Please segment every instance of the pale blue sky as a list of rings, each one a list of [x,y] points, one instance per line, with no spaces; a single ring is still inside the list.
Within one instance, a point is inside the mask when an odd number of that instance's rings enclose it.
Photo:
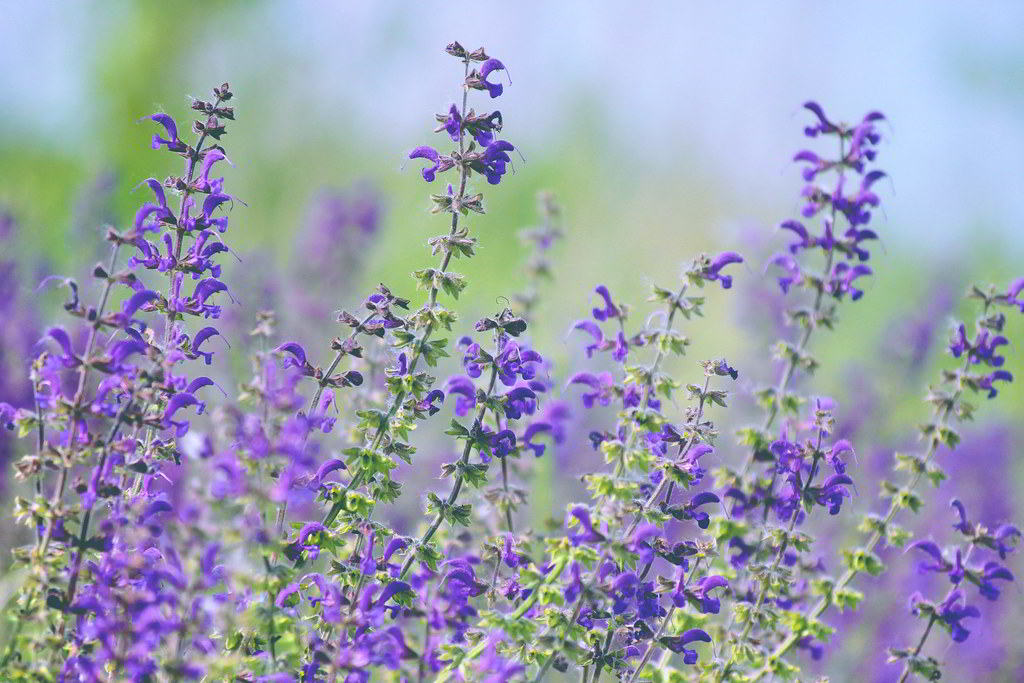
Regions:
[[[599,122],[602,138],[590,141],[611,165],[635,165],[640,178],[672,167],[683,156],[713,183],[729,183],[754,206],[793,194],[794,177],[787,161],[800,141],[799,104],[814,97],[836,116],[849,118],[877,108],[889,115],[892,133],[879,164],[894,177],[885,216],[901,230],[888,238],[945,247],[983,231],[995,232],[1014,246],[1024,212],[1024,49],[1019,39],[1024,23],[1023,3],[861,2],[684,3],[680,2],[603,3],[578,1],[497,3],[309,2],[254,3],[197,33],[192,55],[184,65],[204,87],[211,71],[244,81],[272,71],[279,98],[300,97],[312,86],[318,91],[309,104],[319,125],[330,126],[341,111],[349,128],[411,148],[423,135],[423,111],[445,107],[443,92],[452,90],[451,60],[437,48],[455,36],[471,48],[483,44],[508,65],[517,97],[502,98],[502,108],[515,125],[515,140],[528,159],[573,130],[580,111]],[[91,54],[118,40],[118,19],[125,3],[8,3],[0,30],[0,136],[34,136],[52,144],[89,146]],[[174,21],[174,3],[167,3],[167,21]]]

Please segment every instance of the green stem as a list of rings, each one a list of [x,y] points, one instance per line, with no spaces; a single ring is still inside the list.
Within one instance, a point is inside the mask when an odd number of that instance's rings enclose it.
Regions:
[[[458,497],[464,482],[464,475],[461,470],[456,477],[451,491],[444,504],[444,508],[438,511],[432,523],[417,542],[417,547],[422,547],[429,542],[444,520],[444,509],[454,504]],[[417,554],[412,549],[403,564],[398,579],[404,579],[411,567]],[[468,437],[459,462],[464,466],[468,463],[473,447],[473,440]],[[486,396],[489,400],[496,383],[498,367],[496,361],[492,367]],[[479,407],[474,423],[476,425],[481,424],[487,409],[487,403],[486,398]]]

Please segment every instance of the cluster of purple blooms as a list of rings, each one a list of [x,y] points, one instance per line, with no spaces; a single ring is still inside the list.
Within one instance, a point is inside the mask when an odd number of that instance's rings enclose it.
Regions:
[[[940,672],[940,663],[935,658],[922,656],[921,652],[931,630],[938,623],[948,631],[952,640],[957,643],[965,642],[971,634],[964,620],[981,618],[982,612],[978,607],[967,602],[968,586],[973,584],[980,596],[993,603],[999,598],[1002,582],[1012,582],[1015,576],[1002,562],[1017,548],[1022,534],[1018,528],[1010,524],[1002,524],[991,531],[983,525],[969,521],[964,503],[954,498],[950,504],[956,514],[957,520],[952,526],[962,537],[963,545],[947,553],[933,540],[918,540],[907,548],[918,551],[927,558],[917,566],[920,573],[945,574],[952,587],[939,602],[930,602],[917,590],[911,595],[909,603],[913,614],[928,621],[922,637],[912,649],[891,649],[891,660],[907,662],[901,681],[914,673],[931,680]],[[972,565],[970,561],[976,550],[989,555],[981,565]]]
[[[691,341],[675,325],[702,316],[720,290],[730,291],[742,257],[734,252],[695,258],[672,288],[652,287],[660,311],[635,325],[632,307],[598,285],[587,315],[568,329],[582,367],[558,383],[555,365],[529,340],[542,278],[551,275],[546,253],[558,235],[552,198],[542,198],[543,227],[529,231],[531,287],[518,302],[467,327],[449,306],[467,284],[451,262],[475,255],[469,215],[486,213],[482,195],[469,185],[475,173],[494,186],[506,175],[514,146],[500,139],[502,115],[467,108],[472,90],[502,96],[502,61],[452,42],[445,51],[463,63],[462,101],[435,117],[451,153],[422,145],[407,156],[425,160],[424,181],[456,175],[431,208],[451,219],[446,232],[427,241],[440,263],[412,275],[426,294],[419,307],[384,284],[336,317],[344,332],[330,340],[326,364],[308,342],[277,338],[275,316],[261,311],[252,330],[252,374],[230,395],[213,377],[231,332],[221,324],[232,296],[221,276],[232,197],[217,173],[229,162],[220,141],[234,116],[228,84],[214,89],[214,101],[195,100],[194,143],[184,139],[170,114],[154,113],[152,147],[184,160],[183,174],[142,181],[152,195],[126,230],[108,229],[111,258],[91,271],[100,293],[91,305],[73,279],[65,308],[77,327],[48,327],[32,364],[28,396],[0,384],[0,425],[32,435],[15,472],[35,484],[34,496],[17,498],[14,514],[35,536],[14,558],[31,571],[9,610],[18,623],[0,664],[13,680],[103,681],[244,680],[259,683],[361,683],[373,680],[542,680],[552,671],[580,673],[583,680],[752,680],[799,673],[793,649],[822,660],[831,627],[819,619],[829,607],[852,608],[864,597],[849,585],[859,575],[885,569],[874,550],[882,542],[899,548],[912,536],[894,518],[924,505],[915,485],[944,478],[932,456],[959,441],[952,425],[972,415],[971,393],[996,397],[995,381],[1007,382],[1003,308],[1024,308],[1024,282],[971,292],[984,306],[972,339],[960,324],[948,349],[959,362],[928,395],[936,413],[922,429],[925,452],[896,459],[908,482],[882,485],[888,511],[864,517],[865,544],[843,552],[844,571],[838,578],[807,529],[850,513],[857,492],[854,445],[841,432],[837,402],[799,394],[796,383],[818,367],[808,345],[814,330],[833,328],[841,302],[861,300],[880,170],[873,170],[883,116],[872,112],[855,125],[833,123],[815,102],[806,136],[835,141],[836,157],[803,150],[803,219],[781,224],[798,239],[769,263],[782,269],[779,286],[793,301],[791,335],[775,345],[779,380],[753,393],[763,410],[761,425],[740,430],[745,462],[733,467],[719,426],[740,372],[723,357],[700,361],[687,384],[675,372]],[[953,589],[934,603],[915,593],[910,606],[928,624],[916,647],[890,651],[904,674],[936,678],[941,663],[923,652],[936,623],[962,643],[981,610],[967,602],[970,585],[991,602],[1013,576],[1006,562],[1022,536],[1016,526],[972,524],[959,500],[952,501],[964,547],[944,549],[929,539],[908,546],[927,558],[921,571],[947,575]],[[538,528],[527,509],[527,491],[556,452],[582,444],[595,462],[581,480],[590,498],[565,506],[564,524]],[[425,511],[412,522],[392,517],[387,505],[403,497],[402,469],[424,462],[417,427],[438,433],[448,421],[440,478],[420,493]],[[377,228],[377,207],[348,199],[333,206],[323,258],[344,238],[357,251]],[[13,277],[0,262],[0,295]],[[442,381],[432,373],[456,366]]]

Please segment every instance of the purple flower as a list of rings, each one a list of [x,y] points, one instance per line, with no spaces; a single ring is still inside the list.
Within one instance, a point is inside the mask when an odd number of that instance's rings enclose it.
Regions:
[[[81,360],[75,355],[70,338],[67,332],[63,327],[55,326],[48,329],[45,334],[57,342],[64,354],[58,358],[65,368],[71,368],[76,367],[81,364]]]
[[[605,285],[600,285],[593,290],[601,297],[604,303],[604,308],[593,308],[592,314],[595,319],[602,322],[610,319],[623,318],[622,310],[613,303],[609,290]]]
[[[185,150],[185,144],[178,139],[178,136],[176,124],[172,117],[164,113],[159,113],[148,116],[148,118],[160,124],[164,129],[168,137],[165,139],[154,133],[152,139],[152,149],[159,149],[162,145],[167,147],[167,150],[173,152],[181,152]]]
[[[197,413],[201,414],[206,406],[193,395],[183,392],[176,394],[169,400],[162,419],[162,423],[165,428],[176,426],[176,436],[181,437],[185,435],[189,429],[189,422],[184,420],[179,421],[175,421],[171,419],[179,409],[194,405],[197,406]]]
[[[413,159],[422,158],[432,162],[433,165],[421,169],[421,174],[425,181],[429,182],[433,182],[441,165],[440,156],[434,148],[427,146],[420,146],[411,151],[408,156],[409,159]]]
[[[503,547],[501,557],[502,561],[510,568],[514,568],[523,565],[527,562],[524,557],[515,551],[515,540],[512,534],[508,533],[504,535]]]
[[[534,442],[534,437],[543,432],[551,432],[553,428],[551,423],[544,421],[536,421],[527,426],[523,436],[523,441],[524,445],[533,450],[535,457],[541,457],[545,451],[546,447],[544,444]]]
[[[701,602],[701,612],[707,614],[718,614],[720,610],[720,602],[719,598],[709,595],[714,589],[728,587],[729,583],[724,577],[717,575],[711,575],[704,577],[698,581],[694,592],[696,596]]]
[[[966,535],[970,535],[972,531],[972,526],[968,521],[965,507],[962,502],[957,499],[952,499],[950,504],[955,510],[959,518],[959,522],[952,524],[953,528]]]
[[[594,351],[598,350],[602,348],[605,340],[601,328],[595,322],[588,320],[581,320],[574,323],[571,329],[584,331],[590,335],[594,341],[586,347],[585,351],[587,358],[591,358]],[[595,313],[599,309],[594,309]]]
[[[993,398],[999,393],[994,386],[994,382],[999,381],[1012,382],[1013,378],[1012,374],[1004,370],[998,370],[987,375],[982,376],[978,381],[979,389],[988,391],[987,399]]]
[[[705,512],[699,509],[701,506],[712,503],[719,503],[720,499],[715,493],[708,491],[704,491],[696,494],[687,504],[686,503],[678,514],[680,519],[693,520],[697,522],[698,526],[702,529],[707,529],[710,522],[710,516]]]
[[[686,630],[682,635],[670,637],[661,638],[661,643],[670,650],[677,653],[682,653],[684,663],[688,665],[693,665],[697,663],[698,659],[698,655],[695,650],[684,647],[692,642],[711,642],[711,638],[708,633],[700,629],[695,629]]]
[[[964,642],[971,633],[959,623],[965,618],[977,618],[981,616],[979,611],[976,607],[962,604],[964,598],[962,592],[954,589],[949,595],[939,606],[939,617],[949,625],[954,642]]]
[[[482,155],[480,160],[482,164],[483,170],[489,184],[495,185],[499,184],[502,176],[506,173],[507,165],[511,160],[508,154],[509,151],[513,151],[515,148],[510,142],[499,140],[495,140],[488,145]]]
[[[573,546],[583,543],[598,543],[604,541],[605,537],[594,529],[592,523],[589,510],[585,507],[580,505],[575,505],[570,512],[570,517],[576,519],[581,530],[578,532],[569,534],[569,538]]]
[[[778,254],[770,260],[769,265],[774,265],[779,266],[783,270],[785,274],[777,279],[781,290],[785,295],[792,286],[802,280],[802,272],[798,261],[791,254]]]
[[[496,457],[502,458],[508,455],[514,451],[516,447],[516,438],[515,433],[508,429],[504,429],[495,434],[491,438],[491,446],[492,454]]]
[[[992,581],[997,580],[1014,581],[1014,576],[1007,568],[995,561],[989,561],[984,566],[979,579],[979,592],[988,599],[994,601],[998,598],[1000,591]]]
[[[1012,282],[1008,288],[1006,296],[1009,303],[1018,306],[1021,313],[1024,313],[1024,299],[1021,295],[1024,290],[1024,278],[1020,278]]]
[[[1005,560],[1007,555],[1015,550],[1022,536],[1021,530],[1014,526],[1009,524],[1005,524],[998,527],[993,534],[997,547],[997,551],[1001,559]]]
[[[363,575],[372,575],[376,573],[377,568],[377,564],[373,557],[374,549],[375,533],[372,529],[368,529],[366,537],[366,549],[362,560],[360,564],[360,570]]]
[[[198,331],[192,341],[191,350],[195,357],[202,357],[207,365],[211,365],[213,353],[212,351],[207,352],[201,351],[201,346],[210,338],[214,336],[223,337],[215,328],[208,326]]]
[[[819,133],[826,134],[838,133],[840,129],[827,118],[821,106],[812,100],[804,103],[803,107],[813,113],[818,119],[818,123],[814,125],[805,127],[804,132],[807,137],[816,137]]]
[[[462,124],[462,117],[457,106],[453,103],[450,107],[449,113],[443,124],[443,128],[447,131],[450,137],[453,142],[458,142],[461,136]]]
[[[573,604],[582,592],[584,588],[582,580],[582,570],[581,565],[575,561],[570,566],[570,582],[563,591],[563,596],[568,604]]]
[[[456,416],[464,416],[470,412],[476,405],[476,389],[471,380],[464,376],[453,376],[448,379],[446,383],[446,390],[448,394],[456,396],[455,409]]]
[[[702,277],[707,280],[712,281],[719,280],[723,289],[729,289],[732,285],[732,277],[721,273],[722,269],[726,266],[735,263],[742,263],[743,259],[740,255],[734,252],[723,252],[716,257],[710,264],[703,269],[701,273]]]
[[[282,364],[284,368],[295,367],[306,376],[313,376],[315,372],[313,367],[308,363],[305,350],[301,345],[296,342],[286,342],[274,349],[274,353],[285,354]]]
[[[851,266],[845,262],[840,262],[834,266],[829,283],[829,289],[835,297],[841,299],[845,293],[849,293],[853,301],[860,299],[863,294],[862,290],[853,285],[853,281],[860,277],[872,274],[872,269],[868,266],[861,264]]]
[[[482,87],[487,90],[492,99],[501,95],[503,91],[503,86],[499,83],[491,83],[486,79],[493,71],[504,71],[505,67],[499,60],[491,58],[485,61],[481,66],[479,72],[479,77]]]
[[[638,562],[645,565],[653,561],[655,553],[654,549],[649,545],[651,540],[661,535],[661,531],[656,524],[646,522],[639,524],[626,544],[627,549],[638,555]]]
[[[845,487],[853,484],[852,478],[845,474],[833,474],[824,481],[817,496],[817,501],[822,505],[827,507],[830,515],[835,515],[839,513],[843,498],[852,496]]]
[[[327,529],[320,523],[313,522],[303,526],[298,536],[297,545],[308,553],[309,560],[316,559],[319,553],[320,547],[318,544],[308,542],[310,536],[314,534],[327,534]]]
[[[615,385],[612,375],[608,372],[603,372],[596,375],[590,373],[582,372],[571,377],[568,384],[581,384],[589,387],[595,391],[582,393],[581,397],[584,407],[589,408],[593,407],[595,400],[605,407],[609,404],[614,391]]]
[[[933,541],[919,540],[908,546],[907,551],[916,549],[921,551],[933,558],[934,564],[923,562],[918,565],[918,571],[923,572],[945,572],[950,570],[952,566],[949,562],[945,560],[939,547]]]
[[[416,406],[417,410],[425,411],[432,416],[438,412],[445,399],[445,394],[441,390],[435,389],[428,392],[423,399],[417,402]]]

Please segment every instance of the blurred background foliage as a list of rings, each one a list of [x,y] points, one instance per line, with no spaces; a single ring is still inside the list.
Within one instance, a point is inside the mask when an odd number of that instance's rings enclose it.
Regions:
[[[150,126],[138,119],[162,109],[186,126],[189,100],[225,80],[233,84],[237,119],[222,142],[235,166],[226,172],[236,198],[228,240],[241,262],[231,277],[243,321],[265,304],[282,302],[272,290],[286,280],[305,288],[300,231],[314,213],[309,204],[327,188],[370,188],[381,204],[381,224],[370,240],[360,242],[347,287],[328,293],[327,311],[350,306],[379,281],[418,301],[407,273],[433,263],[424,242],[445,227],[428,213],[430,187],[404,155],[418,144],[439,144],[432,118],[459,95],[460,66],[441,50],[451,40],[486,48],[508,66],[512,82],[497,104],[506,118],[503,136],[518,146],[513,173],[497,188],[483,187],[488,214],[468,222],[483,246],[475,259],[455,264],[470,282],[460,307],[464,324],[496,310],[524,286],[526,254],[516,232],[538,221],[535,197],[540,189],[553,190],[563,207],[566,237],[554,252],[556,271],[532,334],[536,346],[554,359],[560,379],[583,367],[580,342],[565,335],[573,319],[586,317],[595,284],[607,284],[619,300],[637,303],[636,323],[652,310],[642,305],[652,283],[673,287],[682,262],[702,251],[738,250],[749,258],[736,279],[738,296],[711,293],[707,320],[688,326],[694,349],[678,368],[682,380],[697,376],[696,360],[724,354],[741,370],[737,402],[749,405],[749,390],[773,379],[764,361],[781,305],[762,263],[786,242],[775,226],[798,213],[801,182],[791,154],[805,145],[800,104],[813,97],[834,117],[853,121],[872,108],[886,112],[890,123],[879,163],[887,172],[871,281],[862,302],[845,308],[838,329],[813,340],[822,364],[814,390],[834,396],[857,424],[859,464],[882,477],[894,447],[907,446],[926,409],[919,399],[937,368],[958,297],[973,279],[1000,284],[1023,274],[1024,165],[1022,4],[993,2],[989,12],[954,4],[863,2],[855,6],[789,2],[753,5],[656,2],[633,6],[574,2],[493,4],[258,2],[3,2],[0,49],[0,204],[17,221],[14,237],[0,243],[3,258],[17,262],[23,296],[51,319],[63,295],[34,289],[46,273],[82,274],[102,254],[102,225],[125,226],[145,197],[140,180],[180,172],[149,149]],[[956,491],[967,502],[991,499],[989,458],[1000,456],[1010,475],[998,485],[1012,497],[1024,488],[1024,468],[1017,453],[1024,414],[1024,381],[1016,382],[967,438],[961,460],[979,452],[979,467],[958,463]],[[325,348],[334,323],[327,312],[312,321],[285,310],[282,337],[300,336],[307,348]],[[550,479],[551,488],[539,492],[538,519],[560,510],[573,484]],[[1009,327],[1008,369],[1024,379],[1023,326],[1018,318]],[[866,647],[847,646],[837,658],[854,667]],[[1019,643],[1001,654],[1010,672],[1022,661]],[[998,513],[1021,520],[1022,505],[1010,499]],[[581,461],[567,468],[570,474],[594,465],[578,443]],[[945,488],[933,496],[940,517],[950,494]],[[864,508],[874,500],[873,482],[859,490]]]

